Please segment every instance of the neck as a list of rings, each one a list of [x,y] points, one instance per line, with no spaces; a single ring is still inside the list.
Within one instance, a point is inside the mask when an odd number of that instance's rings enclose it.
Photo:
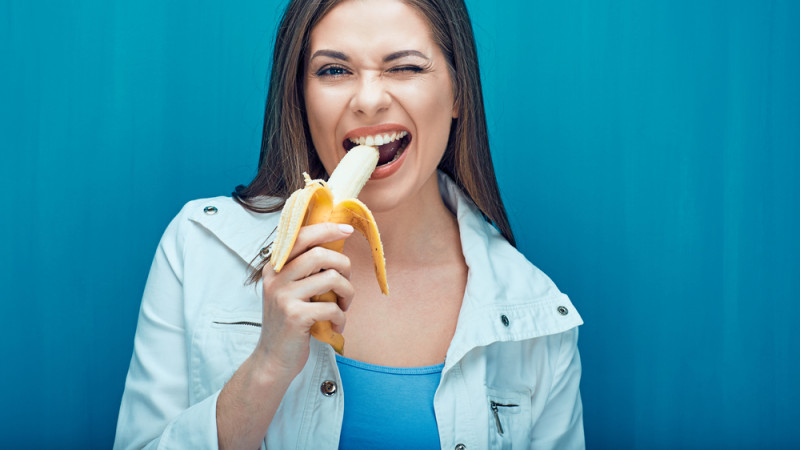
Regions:
[[[451,257],[453,252],[461,253],[458,225],[455,217],[445,204],[440,195],[437,175],[435,172],[415,195],[390,210],[374,213],[387,259],[393,264],[435,264],[441,261],[446,261]],[[367,246],[366,240],[361,239],[347,239],[347,246]],[[363,251],[354,249],[352,255],[363,254]]]

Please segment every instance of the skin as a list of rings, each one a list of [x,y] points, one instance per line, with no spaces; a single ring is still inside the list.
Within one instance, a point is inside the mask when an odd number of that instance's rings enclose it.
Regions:
[[[412,141],[399,172],[386,179],[370,181],[358,197],[375,213],[387,212],[414,203],[415,197],[427,195],[423,188],[428,188],[447,145],[451,121],[455,115],[453,89],[445,59],[432,37],[426,21],[416,10],[397,0],[349,1],[333,9],[312,32],[304,87],[309,126],[315,148],[329,174],[346,154],[342,143],[348,131],[383,124],[397,124],[411,132]],[[386,62],[386,57],[401,56]],[[329,53],[338,53],[341,57],[334,57]],[[352,26],[356,19],[359,26]]]
[[[445,150],[454,111],[452,86],[447,66],[424,18],[414,9],[397,0],[347,0],[330,11],[312,31],[304,85],[308,122],[315,147],[329,174],[345,154],[342,144],[345,134],[355,129],[389,123],[403,126],[413,137],[400,167],[387,178],[369,181],[358,197],[374,212],[384,245],[391,297],[382,296],[375,281],[370,251],[365,238],[347,239],[343,254],[322,248],[318,245],[348,237],[353,231],[334,224],[318,224],[302,228],[288,262],[278,275],[267,264],[263,273],[263,331],[256,349],[223,388],[216,406],[220,448],[258,448],[287,388],[308,361],[310,328],[315,321],[328,320],[345,336],[347,357],[375,364],[394,366],[418,366],[442,363],[454,331],[467,277],[456,220],[440,198],[436,168]],[[332,290],[341,298],[338,303],[310,303],[311,297]]]

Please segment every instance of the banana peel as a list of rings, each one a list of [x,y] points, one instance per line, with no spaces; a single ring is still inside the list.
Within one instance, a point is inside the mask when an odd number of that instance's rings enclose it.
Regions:
[[[321,180],[313,180],[304,172],[305,187],[292,193],[283,208],[275,239],[273,243],[270,263],[275,271],[279,272],[286,263],[302,226],[330,222],[350,225],[366,237],[370,246],[374,264],[376,278],[382,293],[389,295],[383,248],[378,229],[372,213],[367,206],[356,198],[361,189],[377,166],[378,152],[373,146],[357,146],[350,150],[331,175],[328,182]],[[318,321],[311,327],[311,335],[323,342],[330,344],[338,354],[344,354],[344,339],[342,335],[333,331],[330,321]],[[339,299],[332,290],[312,298],[311,302],[335,302]],[[324,244],[321,246],[342,253],[345,239]]]

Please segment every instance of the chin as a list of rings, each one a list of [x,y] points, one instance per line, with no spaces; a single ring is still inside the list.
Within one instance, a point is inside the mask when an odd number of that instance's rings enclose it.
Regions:
[[[360,194],[359,199],[367,205],[373,213],[377,214],[390,212],[397,209],[416,208],[422,205],[422,198],[429,189],[435,189],[438,196],[438,180],[435,168],[425,179],[419,178],[416,174],[400,171],[391,177],[378,180],[370,180]],[[434,183],[434,187],[425,187],[430,183]]]

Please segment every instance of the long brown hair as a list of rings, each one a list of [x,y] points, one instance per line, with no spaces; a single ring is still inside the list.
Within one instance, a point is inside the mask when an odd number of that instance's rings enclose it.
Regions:
[[[322,18],[342,0],[292,0],[288,5],[277,31],[265,113],[261,147],[257,174],[248,186],[237,186],[232,197],[246,208],[256,212],[272,212],[281,209],[283,201],[266,206],[257,206],[257,198],[263,196],[285,199],[295,190],[304,186],[302,172],[308,172],[312,178],[324,178],[327,174],[313,147],[306,116],[303,86],[304,64],[309,46],[311,31]],[[477,54],[471,23],[464,0],[403,0],[418,9],[430,24],[434,39],[447,60],[452,79],[458,116],[453,122],[447,147],[438,168],[449,175],[462,190],[478,207],[486,219],[494,224],[505,238],[514,246],[515,240],[499,193],[490,153]]]

